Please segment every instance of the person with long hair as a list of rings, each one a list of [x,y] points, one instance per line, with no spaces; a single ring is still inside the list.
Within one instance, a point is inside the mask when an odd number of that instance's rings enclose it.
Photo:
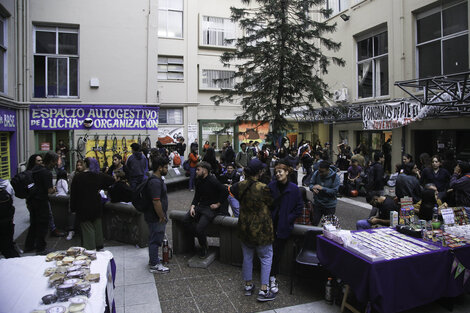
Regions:
[[[449,187],[453,190],[455,197],[455,202],[456,206],[470,207],[470,165],[468,162],[460,161],[455,168],[452,176],[450,182]]]
[[[272,215],[274,231],[273,256],[273,261],[270,276],[270,288],[273,293],[278,293],[278,284],[276,276],[280,271],[280,262],[284,249],[293,229],[295,220],[302,214],[304,204],[302,200],[302,196],[297,184],[292,183],[288,179],[292,169],[289,165],[282,163],[278,163],[275,167],[275,176],[276,180],[268,184],[273,198],[273,203],[274,207],[272,211]]]
[[[399,174],[396,181],[396,189],[395,187],[396,196],[400,199],[406,196],[413,198],[413,203],[417,203],[421,198],[421,186],[417,177],[416,178],[416,174],[418,170],[416,165],[412,162],[408,162],[403,165],[403,173]]]
[[[59,158],[55,152],[49,152],[44,156],[43,163],[34,165],[31,170],[35,186],[35,190],[32,196],[26,200],[27,202],[27,206],[30,212],[30,228],[29,228],[25,244],[25,251],[31,251],[36,248],[36,255],[44,255],[50,252],[46,248],[47,243],[45,239],[47,234],[50,217],[50,207],[48,195],[57,192],[53,184],[53,179],[51,170],[56,166]]]
[[[435,185],[439,193],[439,198],[442,199],[445,195],[449,185],[450,179],[450,173],[446,169],[441,167],[441,159],[438,155],[434,155],[431,159],[431,166],[423,169],[421,175],[421,184],[424,185],[431,183]]]
[[[212,168],[211,173],[217,176],[219,175],[219,163],[216,158],[215,150],[212,148],[210,147],[206,149],[206,152],[202,160],[203,161],[208,162],[211,166]]]

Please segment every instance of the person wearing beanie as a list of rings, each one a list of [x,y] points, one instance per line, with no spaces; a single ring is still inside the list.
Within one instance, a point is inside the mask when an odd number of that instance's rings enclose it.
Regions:
[[[276,298],[276,294],[271,291],[269,287],[269,276],[271,269],[273,253],[272,243],[274,239],[274,234],[270,208],[272,204],[272,198],[268,187],[263,183],[258,181],[266,165],[256,158],[249,161],[247,167],[244,168],[245,180],[234,184],[230,187],[230,191],[240,204],[240,213],[237,228],[242,247],[243,257],[242,275],[245,282],[244,291],[245,296],[251,296],[255,290],[255,285],[252,279],[253,265],[253,261],[255,250],[260,262],[260,275],[261,285],[258,294],[257,300],[261,302],[271,301]]]

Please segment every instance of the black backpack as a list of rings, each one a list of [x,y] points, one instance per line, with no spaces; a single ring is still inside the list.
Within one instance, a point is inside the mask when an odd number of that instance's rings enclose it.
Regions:
[[[11,195],[7,192],[5,188],[0,188],[0,221],[5,222],[12,221],[14,213],[14,210],[13,203]]]
[[[21,199],[25,199],[29,198],[34,195],[36,189],[33,177],[33,174],[31,170],[27,170],[16,174],[11,180],[11,184],[15,192],[15,196]]]
[[[140,212],[145,212],[147,208],[147,205],[149,201],[146,190],[147,184],[150,179],[154,178],[153,174],[151,177],[146,179],[141,183],[137,186],[133,193],[132,198],[132,203],[135,208]]]

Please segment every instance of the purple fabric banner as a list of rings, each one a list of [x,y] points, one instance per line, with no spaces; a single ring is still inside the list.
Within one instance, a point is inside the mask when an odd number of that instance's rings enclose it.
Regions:
[[[90,118],[93,123],[90,129],[151,129],[158,130],[158,119],[159,107],[155,106],[122,106],[100,105],[30,105],[30,130],[75,129],[84,129],[83,123],[86,118]]]
[[[16,111],[14,110],[9,109],[5,108],[0,108],[0,131],[16,131]]]

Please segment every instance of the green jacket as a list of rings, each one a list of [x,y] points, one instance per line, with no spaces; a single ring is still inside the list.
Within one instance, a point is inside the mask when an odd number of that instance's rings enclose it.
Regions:
[[[246,244],[257,246],[267,245],[272,243],[274,239],[273,225],[270,210],[272,203],[272,199],[269,188],[263,183],[249,178],[246,180],[235,184],[230,187],[230,191],[233,195],[240,203],[240,212],[238,220],[238,234],[241,241]]]

